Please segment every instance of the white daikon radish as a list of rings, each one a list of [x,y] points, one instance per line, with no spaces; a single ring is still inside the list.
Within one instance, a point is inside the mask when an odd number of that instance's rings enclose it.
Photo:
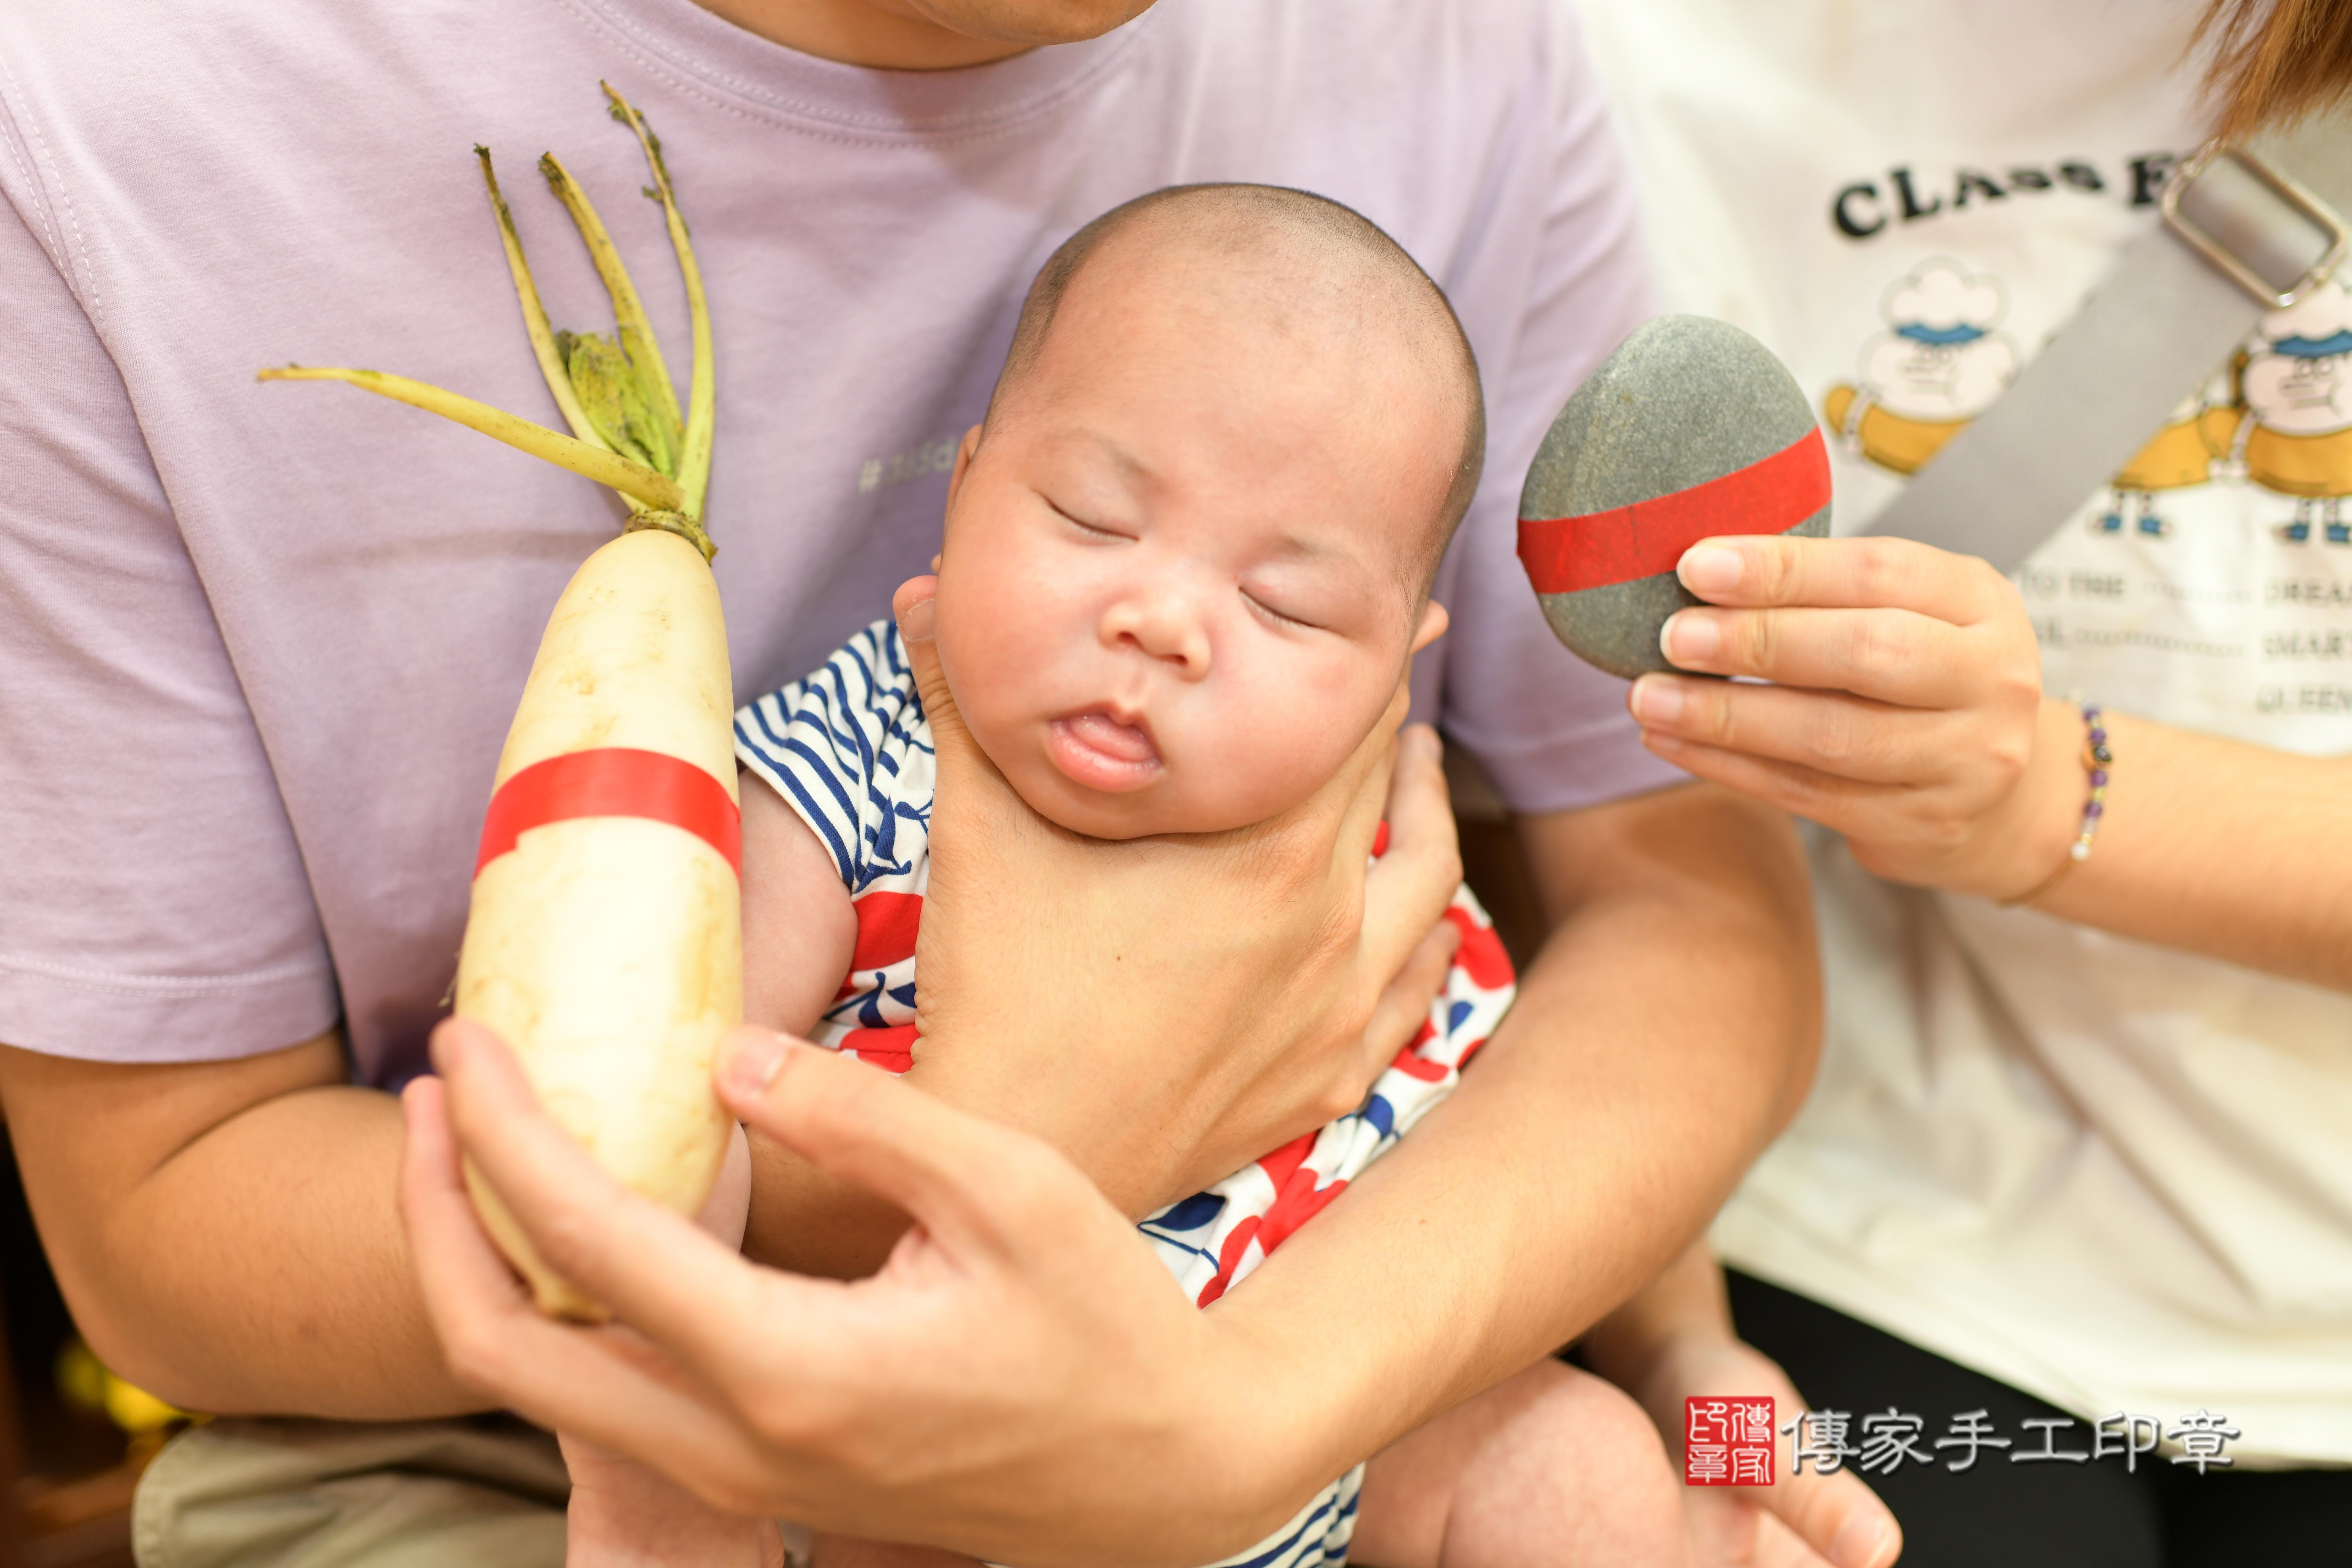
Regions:
[[[701,279],[658,146],[640,115],[607,86],[612,111],[642,142],[684,279],[693,330],[694,363],[684,416],[631,280],[592,204],[551,154],[540,165],[573,218],[612,299],[617,331],[610,337],[551,330],[486,149],[478,150],[531,342],[572,437],[425,384],[369,371],[292,367],[262,373],[264,379],[340,379],[440,414],[620,490],[632,509],[624,534],[589,556],[559,599],[532,666],[497,770],[455,988],[456,1013],[482,1021],[513,1047],[547,1109],[625,1185],[682,1214],[698,1209],[714,1182],[732,1129],[709,1084],[718,1043],[741,1015],[738,807],[731,738],[732,692],[723,622],[701,517],[710,463],[713,402],[709,326]],[[549,1313],[594,1321],[605,1313],[540,1263],[488,1186],[469,1168],[468,1182],[486,1225]]]

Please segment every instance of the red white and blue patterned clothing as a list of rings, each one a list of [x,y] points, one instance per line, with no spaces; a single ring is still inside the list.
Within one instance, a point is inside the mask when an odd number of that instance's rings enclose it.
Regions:
[[[812,1037],[893,1073],[908,1069],[915,1043],[916,941],[928,872],[928,830],[936,777],[931,732],[894,624],[882,620],[856,635],[817,672],[740,709],[735,724],[738,759],[782,795],[826,847],[851,897],[858,928],[849,972]],[[1188,1295],[1204,1308],[1234,1286],[1447,1094],[1509,1005],[1516,987],[1510,963],[1485,913],[1465,886],[1445,914],[1461,930],[1462,944],[1426,1025],[1380,1077],[1361,1107],[1141,1221],[1140,1228]],[[1296,1568],[1344,1562],[1362,1467],[1323,1492],[1278,1536],[1229,1562],[1255,1568]]]

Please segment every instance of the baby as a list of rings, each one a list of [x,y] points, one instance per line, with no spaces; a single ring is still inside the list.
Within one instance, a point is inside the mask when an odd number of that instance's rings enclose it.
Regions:
[[[933,609],[940,662],[974,741],[1035,812],[1074,832],[1106,839],[1230,830],[1277,816],[1327,783],[1389,710],[1415,653],[1444,633],[1446,612],[1428,596],[1439,562],[1470,500],[1483,460],[1484,416],[1475,363],[1444,294],[1385,234],[1347,207],[1289,189],[1211,184],[1156,192],[1097,218],[1055,252],[1033,286],[983,424],[965,436],[950,482]],[[781,816],[806,837],[746,878],[746,974],[752,1015],[894,1071],[907,1070],[917,1049],[915,961],[934,774],[930,733],[896,627],[884,621],[857,635],[819,671],[741,710],[736,728],[744,784],[748,844]],[[1558,1561],[1675,1563],[1685,1553],[1678,1499],[1644,1418],[1614,1389],[1549,1360],[1433,1423],[1328,1486],[1276,1535],[1230,1561],[1287,1568],[1360,1558],[1391,1568],[1517,1568]],[[1463,943],[1429,1022],[1357,1110],[1142,1222],[1141,1228],[1191,1300],[1209,1308],[1443,1098],[1511,1003],[1513,975],[1489,924],[1465,888],[1448,911]],[[819,1568],[967,1563],[930,1550],[822,1537],[798,1543]],[[574,1527],[574,1564],[599,1554]]]

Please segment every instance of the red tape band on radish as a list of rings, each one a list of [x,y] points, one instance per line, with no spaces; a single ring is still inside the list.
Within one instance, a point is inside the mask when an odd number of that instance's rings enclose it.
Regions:
[[[667,823],[698,837],[721,855],[740,879],[740,809],[718,780],[698,766],[666,753],[633,748],[599,748],[559,755],[521,769],[498,789],[489,804],[475,873],[514,848],[522,832],[556,822],[588,817],[635,817]]]
[[[1709,536],[1782,532],[1807,520],[1831,501],[1831,476],[1825,445],[1817,426],[1776,454],[1689,489],[1580,517],[1520,521],[1517,552],[1538,594],[1568,594],[1672,572],[1685,550]]]

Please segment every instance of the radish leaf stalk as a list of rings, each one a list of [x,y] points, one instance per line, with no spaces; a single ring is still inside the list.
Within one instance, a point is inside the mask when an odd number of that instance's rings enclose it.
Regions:
[[[648,194],[662,205],[688,302],[692,339],[692,369],[680,466],[675,475],[688,494],[689,512],[700,517],[710,469],[715,423],[715,390],[710,327],[703,280],[657,140],[638,111],[607,84],[600,83],[607,97],[612,117],[628,125],[636,135],[654,175],[655,185]]]
[[[559,331],[550,324],[487,147],[476,147],[534,355],[571,436],[431,384],[373,370],[289,366],[258,372],[261,380],[339,380],[445,416],[617,490],[632,509],[624,531],[655,528],[678,534],[709,560],[717,553],[703,521],[715,423],[715,386],[708,303],[701,276],[658,144],[641,114],[608,84],[602,83],[613,117],[631,128],[641,144],[656,184],[646,192],[662,205],[687,294],[694,353],[688,399],[682,424],[676,392],[631,277],[587,194],[551,153],[539,165],[572,218],[610,299],[616,323],[613,334]]]
[[[258,380],[339,380],[438,415],[620,491],[625,497],[649,509],[682,510],[687,500],[683,489],[667,475],[600,445],[593,446],[463,395],[404,376],[365,369],[291,365],[260,371]]]
[[[614,306],[618,345],[649,384],[667,418],[675,425],[680,418],[676,395],[629,271],[589,197],[552,153],[542,154],[538,168],[571,214]]]
[[[574,437],[593,446],[605,444],[586,417],[570,381],[565,363],[527,263],[514,218],[499,185],[488,148],[477,143],[474,149],[490,197],[530,341],[548,386]],[[644,504],[630,497],[633,507]]]

